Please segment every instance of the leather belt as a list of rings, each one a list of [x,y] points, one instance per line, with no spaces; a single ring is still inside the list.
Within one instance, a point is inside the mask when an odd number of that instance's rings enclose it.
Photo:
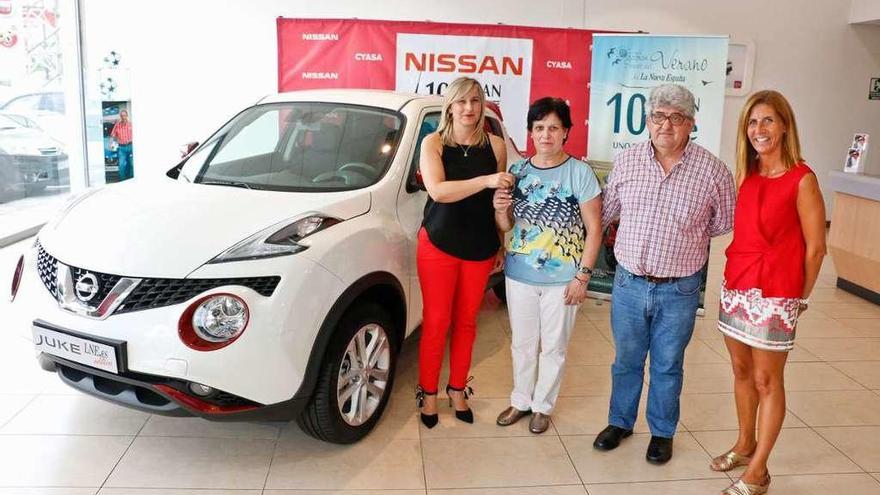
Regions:
[[[656,284],[660,284],[677,281],[676,280],[681,277],[656,277],[648,275],[642,276],[635,276],[638,278],[642,278],[647,281]]]

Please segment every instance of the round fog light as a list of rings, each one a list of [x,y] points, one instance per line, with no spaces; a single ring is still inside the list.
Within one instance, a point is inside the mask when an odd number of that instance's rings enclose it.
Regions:
[[[179,332],[181,340],[188,346],[194,349],[204,351],[216,350],[232,343],[244,332],[249,320],[249,311],[244,299],[231,294],[214,294],[200,299],[191,304],[179,319]]]
[[[202,397],[206,397],[212,394],[215,391],[212,387],[197,383],[194,382],[189,384],[189,388],[192,393],[198,396]]]

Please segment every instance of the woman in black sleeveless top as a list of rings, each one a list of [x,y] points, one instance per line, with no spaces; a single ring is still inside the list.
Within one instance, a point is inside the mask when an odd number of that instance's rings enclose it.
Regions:
[[[513,176],[506,172],[506,149],[503,140],[484,131],[484,92],[478,81],[470,78],[459,78],[448,86],[438,131],[425,137],[421,147],[420,168],[429,197],[426,205],[423,226],[419,233],[417,263],[424,308],[419,363],[420,374],[417,394],[423,423],[429,428],[438,424],[436,397],[447,333],[451,328],[450,351],[450,374],[446,390],[458,419],[472,424],[473,416],[467,404],[467,383],[476,328],[476,319],[488,277],[493,270],[501,270],[503,254],[495,225],[492,189],[513,187]]]

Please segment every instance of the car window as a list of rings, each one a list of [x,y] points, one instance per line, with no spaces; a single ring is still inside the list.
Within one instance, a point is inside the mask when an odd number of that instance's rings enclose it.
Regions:
[[[420,124],[417,140],[410,167],[407,184],[407,191],[411,193],[422,190],[416,180],[416,173],[419,167],[420,152],[423,139],[429,134],[434,132],[438,129],[441,112],[430,112],[424,116]]]
[[[63,114],[65,113],[65,108],[64,97],[63,93],[59,93],[49,93],[45,94],[42,103],[42,107],[41,109]]]
[[[27,95],[25,96],[17,97],[6,104],[3,108],[5,111],[13,113],[20,112],[25,112],[38,110],[40,106],[40,101],[41,95]]]
[[[373,184],[381,178],[395,155],[404,123],[401,114],[388,110],[344,104],[291,102],[255,106],[239,114],[187,159],[181,172],[182,179],[200,183],[282,191],[319,191],[356,189]]]

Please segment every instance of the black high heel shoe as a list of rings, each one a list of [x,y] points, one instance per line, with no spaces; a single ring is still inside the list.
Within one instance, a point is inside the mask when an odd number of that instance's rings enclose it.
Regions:
[[[465,400],[468,400],[471,395],[473,395],[473,390],[467,383],[473,380],[473,375],[467,379],[465,387],[461,389],[457,389],[447,384],[446,391],[447,395],[449,395],[450,391],[463,392]],[[474,422],[474,418],[472,410],[468,407],[465,411],[454,410],[455,416],[458,420],[471,424]],[[449,396],[449,403],[450,407],[454,407],[452,398]]]
[[[420,420],[426,427],[430,429],[434,427],[438,424],[438,414],[425,414],[420,411]],[[436,392],[432,393],[428,393],[419,385],[416,389],[416,393],[415,397],[417,401],[417,405],[419,409],[423,408],[425,396],[432,395],[436,395]]]

